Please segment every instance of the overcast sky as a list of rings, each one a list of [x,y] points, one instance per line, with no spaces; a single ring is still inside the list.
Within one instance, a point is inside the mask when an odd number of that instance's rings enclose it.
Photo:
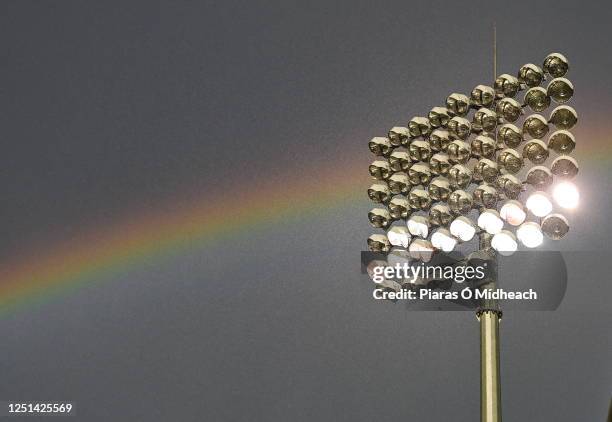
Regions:
[[[365,175],[354,183],[364,196],[315,213],[297,213],[291,221],[242,231],[216,244],[195,245],[178,256],[149,260],[139,266],[82,284],[79,288],[1,316],[0,400],[64,400],[76,403],[78,420],[335,421],[477,421],[479,410],[478,323],[471,312],[410,312],[401,304],[375,302],[360,271],[359,254],[369,234],[367,188],[368,139],[429,110],[453,91],[464,92],[491,79],[491,24],[498,22],[498,69],[513,74],[525,62],[539,63],[549,52],[558,51],[569,57],[576,94],[572,103],[581,117],[576,133],[583,207],[572,217],[572,230],[562,244],[568,266],[568,293],[560,309],[553,312],[507,313],[502,322],[503,419],[565,422],[605,420],[612,389],[612,347],[610,299],[610,142],[612,9],[609,2],[425,2],[47,2],[4,2],[0,16],[4,108],[0,116],[3,151],[0,155],[2,235],[0,258],[8,262],[33,250],[46,251],[94,227],[100,230],[153,209],[172,214],[180,201],[210,198],[212,204],[219,189],[247,188],[264,180],[282,181],[296,171],[324,184],[317,171],[355,159]]]

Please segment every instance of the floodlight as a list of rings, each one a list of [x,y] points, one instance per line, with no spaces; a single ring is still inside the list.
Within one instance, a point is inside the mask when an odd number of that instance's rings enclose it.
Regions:
[[[451,117],[448,109],[444,107],[434,107],[428,115],[428,119],[430,123],[433,128],[445,127],[448,123]]]
[[[427,217],[421,216],[411,216],[407,222],[407,227],[409,231],[413,236],[417,236],[423,238],[427,238],[429,231],[429,221]]]
[[[448,174],[448,179],[452,188],[457,189],[463,189],[467,188],[470,184],[472,180],[472,173],[470,169],[465,166],[460,164],[455,164],[457,165],[452,166]]]
[[[411,237],[408,230],[406,226],[400,225],[391,226],[387,232],[387,237],[390,244],[394,246],[400,246],[406,248],[408,247],[410,243]]]
[[[510,148],[506,148],[499,153],[497,160],[498,165],[503,168],[511,174],[515,174],[519,172],[523,166],[523,160],[520,154],[515,150]]]
[[[496,182],[498,186],[505,195],[509,198],[516,199],[519,195],[523,189],[522,184],[519,179],[511,174],[503,174],[498,177]]]
[[[428,119],[424,117],[413,117],[408,124],[409,133],[411,137],[415,137],[426,136],[430,133],[431,129],[431,125]]]
[[[533,138],[540,139],[548,133],[549,129],[547,120],[542,116],[538,114],[533,114],[526,118],[523,124],[523,132],[529,134]]]
[[[474,236],[476,232],[476,228],[473,222],[468,218],[464,216],[460,216],[453,220],[449,228],[452,235],[456,237],[465,242],[470,241]]]
[[[389,155],[388,162],[392,170],[396,172],[407,171],[412,164],[410,157],[407,152],[403,151],[399,151],[395,150]]]
[[[412,185],[416,185],[423,184],[423,185],[428,184],[431,179],[431,173],[430,169],[428,165],[424,163],[414,163],[408,171],[408,176],[409,180]]]
[[[497,125],[497,114],[493,111],[487,108],[483,107],[474,113],[472,125],[475,131],[483,131],[489,133],[494,131]]]
[[[474,204],[481,206],[485,208],[491,208],[495,207],[498,199],[498,194],[496,189],[491,185],[484,183],[475,188],[473,192],[473,198]]]
[[[542,231],[540,227],[537,223],[533,222],[524,222],[517,230],[516,235],[523,245],[529,248],[533,248],[537,247],[541,245],[543,241],[543,235]]]
[[[390,224],[392,220],[391,216],[387,210],[383,208],[374,208],[369,212],[368,216],[369,220],[373,227],[378,228],[387,228]]]
[[[478,180],[484,181],[489,183],[493,183],[496,181],[499,174],[499,169],[497,163],[491,160],[486,158],[481,158],[476,164],[474,168],[474,178]]]
[[[471,101],[473,105],[480,107],[489,107],[494,104],[495,96],[495,92],[493,88],[488,86],[482,85],[478,85],[472,90],[471,95]]]
[[[464,140],[468,138],[471,132],[471,123],[466,119],[462,117],[456,116],[449,121],[448,126],[449,131],[459,139]]]
[[[516,226],[521,224],[525,221],[526,215],[522,205],[519,201],[513,200],[509,200],[504,203],[500,210],[500,217],[511,225]]]
[[[413,188],[409,194],[409,203],[411,208],[415,210],[424,210],[424,211],[428,210],[431,204],[432,200],[428,192],[421,188]]]
[[[391,195],[390,191],[388,187],[385,183],[373,183],[368,190],[368,195],[370,199],[374,202],[379,203],[385,203],[390,199]]]
[[[434,248],[430,241],[423,239],[415,239],[409,246],[409,253],[412,258],[420,260],[424,262],[428,262],[432,257],[434,250]]]
[[[438,152],[442,151],[446,151],[448,145],[452,140],[450,134],[447,130],[440,129],[436,129],[430,134],[429,141],[432,151]]]
[[[369,172],[372,177],[379,180],[383,180],[389,177],[391,173],[391,167],[389,162],[381,160],[377,160],[372,162],[372,163],[369,167]]]
[[[544,163],[547,159],[549,155],[548,147],[544,142],[538,139],[534,139],[527,142],[523,149],[523,157],[535,164],[540,164]]]
[[[409,148],[409,155],[412,161],[418,162],[419,161],[428,162],[431,156],[431,150],[429,142],[422,140],[415,140],[410,143]]]
[[[451,165],[450,160],[448,154],[444,153],[437,153],[432,156],[429,162],[430,168],[431,173],[438,175],[446,175],[450,169]]]
[[[511,255],[517,250],[518,246],[516,237],[513,233],[507,230],[502,230],[502,231],[494,235],[491,241],[491,247],[497,251],[500,255],[507,256]]]
[[[394,194],[407,193],[409,188],[410,183],[408,177],[405,173],[400,172],[392,174],[388,180],[388,184],[390,191]]]
[[[372,234],[367,241],[369,249],[373,252],[389,252],[391,245],[386,235],[380,234]]]
[[[558,130],[550,135],[548,139],[548,147],[554,151],[560,154],[569,154],[574,150],[576,143],[574,136],[569,131],[565,130]]]
[[[550,122],[555,125],[559,129],[570,129],[574,127],[577,122],[578,117],[576,111],[570,106],[563,105],[554,109],[551,113],[550,118]]]
[[[449,195],[448,203],[451,210],[453,212],[456,214],[466,214],[472,209],[473,199],[471,194],[463,190],[456,190]]]
[[[484,230],[488,233],[493,235],[499,233],[503,228],[504,222],[501,218],[499,213],[494,209],[484,209],[481,213],[479,217],[477,222],[479,227]]]
[[[450,184],[448,179],[440,176],[435,178],[431,181],[429,185],[428,190],[430,196],[433,201],[447,201],[449,196],[451,192]]]
[[[470,158],[471,150],[471,146],[467,142],[460,140],[453,140],[448,146],[447,152],[449,157],[450,161],[454,163],[466,163]]]
[[[552,162],[551,166],[551,170],[554,175],[560,177],[569,179],[574,177],[578,173],[579,169],[578,165],[575,159],[569,156],[564,155],[558,157]]]
[[[479,135],[472,140],[471,145],[471,151],[476,157],[485,158],[491,158],[495,155],[496,145],[494,139],[486,135]]]
[[[388,138],[392,146],[396,147],[399,146],[405,145],[409,142],[410,136],[408,128],[404,127],[394,127],[388,131]]]
[[[568,101],[573,96],[574,90],[573,84],[569,80],[565,78],[555,78],[548,84],[547,91],[548,96],[549,96],[558,103],[564,103]]]
[[[553,240],[558,240],[565,236],[569,230],[569,225],[567,219],[563,216],[559,214],[551,214],[546,217],[542,220],[541,226],[543,233],[548,237]]]
[[[547,167],[543,166],[533,166],[527,174],[526,182],[534,187],[539,190],[544,190],[548,188],[553,182],[553,176],[551,171]]]
[[[460,116],[464,116],[469,112],[470,104],[470,99],[466,96],[462,94],[454,93],[447,97],[446,104],[448,110],[455,115]]]
[[[391,199],[388,206],[391,217],[395,220],[407,218],[410,208],[408,201],[405,197],[400,196],[396,196]]]
[[[399,264],[401,267],[405,264],[410,265],[410,261],[409,252],[407,251],[408,245],[401,247],[396,246],[392,247],[387,256],[387,265],[393,267]],[[404,282],[403,277],[394,277],[394,281],[395,281],[401,284]]]
[[[526,208],[533,214],[538,217],[543,217],[549,214],[552,210],[552,204],[549,199],[546,193],[540,191],[536,191],[529,196],[526,201]]]
[[[431,242],[434,247],[448,253],[453,251],[457,243],[457,239],[452,236],[449,230],[442,228],[437,228],[433,233],[431,237]]]
[[[495,81],[494,87],[497,97],[514,97],[517,93],[520,87],[519,81],[516,77],[506,74],[501,74]]]
[[[553,187],[553,196],[558,205],[563,208],[572,209],[577,207],[579,202],[579,194],[578,190],[574,184],[570,182],[562,182]]]
[[[518,78],[519,82],[529,87],[536,87],[540,85],[544,79],[544,73],[542,69],[538,66],[534,64],[529,63],[522,66],[519,70],[518,74]]]
[[[523,113],[521,105],[515,99],[511,98],[504,98],[498,101],[496,109],[498,114],[507,122],[515,122],[521,115]]]
[[[437,204],[432,206],[429,212],[429,220],[432,225],[439,226],[444,226],[448,225],[451,221],[453,217],[451,213],[450,208],[446,205],[441,204]]]
[[[507,147],[511,148],[515,148],[520,145],[523,140],[521,131],[514,125],[510,123],[508,123],[501,126],[498,130],[498,140],[502,141]]]
[[[543,68],[546,73],[554,77],[560,77],[564,76],[567,72],[569,68],[569,64],[567,59],[563,55],[559,53],[552,53],[546,57],[543,64]]]
[[[524,100],[525,105],[529,106],[532,110],[536,112],[540,112],[544,110],[550,106],[551,99],[547,92],[548,91],[541,87],[535,87],[528,90],[525,95]]]
[[[388,138],[382,137],[375,137],[370,140],[368,145],[371,152],[378,156],[388,156],[392,149],[391,143]]]

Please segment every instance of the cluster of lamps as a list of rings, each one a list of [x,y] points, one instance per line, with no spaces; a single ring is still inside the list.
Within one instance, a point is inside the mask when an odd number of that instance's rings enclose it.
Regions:
[[[486,232],[492,236],[491,247],[503,255],[513,254],[521,244],[529,249],[542,245],[545,236],[557,241],[569,231],[568,219],[560,213],[578,206],[580,192],[571,181],[578,172],[578,164],[570,155],[577,142],[570,131],[577,122],[577,113],[567,102],[573,97],[574,87],[565,76],[569,68],[568,60],[558,52],[545,57],[542,67],[532,64],[523,65],[516,76],[505,74],[498,76],[493,87],[478,84],[472,91],[470,96],[454,93],[448,96],[445,106],[432,108],[427,117],[413,117],[406,127],[392,127],[386,137],[375,137],[369,143],[369,150],[378,157],[369,165],[369,173],[375,180],[368,190],[368,197],[379,205],[369,212],[370,224],[386,232],[371,235],[368,239],[369,250],[387,253],[394,247],[407,249],[412,258],[426,260],[437,251],[452,252],[459,244],[470,241],[479,233]],[[557,105],[545,118],[542,114],[554,101]]]

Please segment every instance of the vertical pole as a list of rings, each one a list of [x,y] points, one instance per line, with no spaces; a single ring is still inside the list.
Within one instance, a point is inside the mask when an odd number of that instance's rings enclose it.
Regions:
[[[496,28],[496,24],[494,21],[493,26],[493,81],[495,81],[497,77],[497,45]]]
[[[478,310],[477,315],[480,325],[480,356],[481,388],[481,422],[501,422],[501,393],[500,370],[499,325],[501,317],[501,312],[495,300],[483,300],[481,306]],[[492,252],[490,244],[492,236],[484,232],[480,237],[480,250]],[[479,288],[482,290],[496,290],[496,283],[492,281]]]
[[[481,364],[481,422],[501,422],[501,394],[499,348],[499,316],[497,312],[489,310],[481,311],[479,318],[480,322]]]

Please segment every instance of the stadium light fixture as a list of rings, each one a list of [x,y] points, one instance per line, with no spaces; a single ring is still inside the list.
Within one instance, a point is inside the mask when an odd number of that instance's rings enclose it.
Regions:
[[[390,254],[397,247],[406,248],[413,259],[428,261],[434,253],[449,252],[478,238],[472,250],[483,249],[503,256],[512,254],[521,247],[534,248],[541,245],[546,237],[556,242],[569,232],[568,219],[558,211],[576,208],[579,202],[579,189],[570,181],[580,171],[576,160],[570,156],[576,146],[576,140],[570,131],[578,121],[577,113],[568,103],[574,95],[574,86],[566,76],[570,64],[561,53],[551,53],[544,59],[541,67],[532,63],[521,66],[516,76],[505,74],[497,75],[495,65],[493,86],[479,84],[468,95],[453,93],[447,97],[444,105],[431,108],[426,117],[412,117],[405,126],[394,126],[385,137],[375,137],[369,143],[369,149],[376,157],[369,167],[369,173],[375,181],[368,190],[368,197],[378,204],[368,215],[372,226],[386,233],[374,233],[368,240],[369,250]],[[499,325],[501,311],[495,302],[477,311],[481,329],[481,421],[496,422],[501,420],[499,368]]]

